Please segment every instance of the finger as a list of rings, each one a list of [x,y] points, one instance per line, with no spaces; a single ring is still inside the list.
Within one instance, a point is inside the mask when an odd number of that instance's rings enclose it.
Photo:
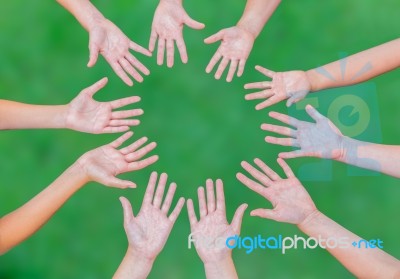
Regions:
[[[302,96],[298,97],[300,96],[293,96],[289,98],[286,104],[287,107],[290,107],[291,105],[296,103],[305,98]]]
[[[157,63],[158,65],[162,65],[163,64],[164,56],[165,44],[165,40],[161,38],[159,38],[158,41],[158,48],[157,59]]]
[[[240,77],[243,75],[245,67],[246,61],[246,59],[241,59],[239,62],[238,73],[237,71],[237,76]]]
[[[133,84],[133,82],[132,81],[124,71],[119,63],[115,62],[110,62],[110,64],[114,71],[128,86],[132,86]]]
[[[98,57],[99,51],[100,51],[97,45],[98,44],[96,44],[89,42],[89,60],[87,66],[88,67],[92,67],[96,64]]]
[[[220,40],[222,40],[222,39],[224,35],[224,30],[220,30],[220,31],[210,36],[203,41],[207,44],[209,44],[214,43]]]
[[[258,209],[251,211],[250,215],[268,219],[277,220],[277,215],[275,211],[270,209]]]
[[[191,227],[197,223],[198,222],[194,209],[194,207],[192,199],[188,199],[187,203],[187,207],[189,219]]]
[[[272,90],[266,89],[268,90],[265,90],[258,92],[247,94],[245,97],[246,100],[249,100],[262,99],[270,97],[274,95],[274,92]]]
[[[307,114],[317,122],[324,119],[326,118],[318,112],[313,106],[309,105],[308,106],[307,104],[306,109]]]
[[[157,180],[158,175],[157,172],[152,172],[150,176],[148,184],[143,200],[143,204],[151,204],[153,199],[154,191]]]
[[[179,36],[176,40],[176,44],[180,54],[181,60],[183,63],[187,63],[188,61],[188,57],[185,43],[182,37],[183,36]]]
[[[270,117],[282,122],[286,124],[290,125],[294,127],[296,127],[299,125],[300,121],[295,118],[291,117],[287,115],[276,112],[270,112],[269,115]]]
[[[115,127],[111,126],[107,126],[102,129],[102,133],[118,133],[128,131],[130,129],[129,126],[121,126]]]
[[[231,82],[233,78],[238,65],[238,61],[236,60],[232,60],[230,66],[227,77],[226,81],[229,82]]]
[[[278,157],[277,161],[280,166],[281,166],[288,178],[296,177],[295,176],[293,172],[289,166],[283,159],[279,158]]]
[[[255,160],[254,158],[254,162],[266,175],[267,173],[268,177],[274,181],[281,179],[281,177],[268,166],[262,161],[260,159],[256,158]]]
[[[114,177],[111,177],[107,179],[104,184],[107,186],[117,188],[123,189],[130,188],[136,188],[136,184],[130,181],[124,180],[122,180],[118,178]]]
[[[225,198],[223,185],[222,180],[218,179],[216,182],[216,191],[217,205],[217,209],[222,211],[225,212]]]
[[[149,48],[150,52],[153,52],[155,48],[155,46],[157,39],[157,33],[152,29],[149,42]]]
[[[134,119],[124,119],[122,120],[111,120],[108,127],[117,127],[124,126],[122,127],[131,126],[136,126],[140,124],[140,120]]]
[[[176,206],[173,211],[168,218],[169,218],[174,224],[176,220],[181,212],[182,209],[185,203],[185,200],[182,196],[178,201],[177,205]]]
[[[214,77],[216,78],[214,79],[220,79],[229,62],[229,59],[225,57],[223,57],[222,61],[221,61],[217,70]]]
[[[198,198],[199,202],[200,218],[201,218],[205,217],[207,214],[207,210],[205,194],[204,189],[203,187],[199,187],[198,190]]]
[[[154,194],[153,206],[157,208],[158,209],[160,208],[164,193],[167,180],[168,177],[166,173],[162,173],[160,177],[160,178],[155,195]]]
[[[202,29],[206,26],[204,24],[195,20],[191,18],[187,15],[185,17],[184,23],[191,28],[199,30],[197,29]]]
[[[114,109],[120,108],[128,105],[131,104],[139,102],[141,99],[140,97],[136,96],[130,96],[132,97],[128,97],[116,100],[110,102],[111,108]]]
[[[267,69],[261,66],[258,65],[254,68],[258,71],[266,76],[267,76],[273,79],[276,73],[273,71]]]
[[[133,135],[133,132],[130,131],[126,133],[115,140],[109,144],[110,146],[114,148],[118,148],[120,146],[128,139]]]
[[[113,119],[121,119],[133,117],[139,116],[143,114],[145,112],[141,109],[134,109],[132,110],[116,111],[112,112],[111,117]]]
[[[133,66],[144,74],[147,75],[151,74],[150,73],[149,69],[146,67],[136,58],[130,53],[128,52],[125,56],[126,60],[133,65]],[[139,72],[138,74],[140,75]]]
[[[218,49],[217,51],[213,56],[206,68],[206,73],[210,73],[213,69],[217,62],[221,59],[222,55],[220,53]]]
[[[244,161],[242,163],[241,161],[241,166],[257,180],[263,184],[264,186],[268,187],[272,185],[272,182],[269,177],[265,176],[267,175],[263,173],[258,170],[248,163]]]
[[[120,197],[119,199],[121,203],[123,209],[124,225],[127,226],[132,219],[134,219],[133,211],[132,208],[131,204],[128,199],[124,197]]]
[[[133,67],[125,58],[123,58],[119,60],[119,63],[124,70],[125,71],[130,75],[137,81],[141,83],[142,81],[143,83],[143,78]]]
[[[267,188],[266,188],[260,184],[248,178],[248,177],[241,173],[238,173],[236,176],[239,181],[253,191],[265,197],[267,192],[266,193]]]
[[[156,148],[157,144],[154,142],[151,143],[134,152],[125,155],[125,160],[128,162],[134,162],[139,160]]]
[[[161,211],[166,214],[167,214],[171,206],[174,195],[177,187],[176,183],[171,183],[168,190],[167,194],[162,206]]]
[[[299,146],[296,139],[290,138],[279,138],[268,136],[265,139],[265,141],[269,143],[278,145],[285,146],[299,147]]]
[[[282,99],[275,97],[278,95],[274,95],[272,96],[268,99],[262,102],[257,105],[256,106],[256,110],[260,110],[273,105],[279,102]]]
[[[136,150],[146,142],[147,142],[148,138],[147,137],[143,137],[128,146],[121,149],[120,148],[120,153],[124,155],[128,154],[135,151]]]
[[[315,153],[311,152],[305,152],[301,150],[296,150],[289,152],[285,152],[279,153],[279,157],[285,159],[295,158],[302,157],[317,157]]]
[[[128,171],[134,171],[142,169],[156,162],[159,158],[157,155],[154,155],[150,157],[140,161],[133,162],[128,164]]]
[[[103,78],[87,88],[83,90],[84,94],[86,94],[90,97],[93,97],[95,93],[96,93],[100,90],[105,87],[105,86],[108,82],[108,78],[105,77]]]
[[[296,131],[288,127],[286,127],[270,124],[262,124],[261,127],[262,130],[273,132],[278,134],[295,138],[296,136]]]
[[[214,212],[215,210],[215,201],[214,188],[214,184],[212,180],[211,179],[207,179],[206,183],[207,199],[207,212],[210,213]]]
[[[272,82],[268,81],[261,81],[263,82],[259,82],[249,83],[245,84],[244,88],[247,89],[262,89],[271,88],[272,84]]]
[[[241,226],[244,213],[248,206],[247,204],[242,204],[236,211],[234,215],[233,219],[231,223],[231,225],[235,231],[236,232],[239,234],[240,234]]]
[[[173,66],[174,62],[174,44],[173,40],[169,39],[167,41],[166,53],[167,51],[167,65],[170,69]]]
[[[135,51],[147,56],[151,56],[151,52],[147,49],[139,45],[132,41],[130,41],[129,46],[129,48]]]

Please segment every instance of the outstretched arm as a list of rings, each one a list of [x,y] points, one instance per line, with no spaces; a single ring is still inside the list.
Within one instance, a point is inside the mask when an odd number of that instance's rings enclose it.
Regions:
[[[253,47],[254,42],[268,20],[274,12],[281,0],[248,0],[243,14],[236,26],[224,29],[204,40],[205,43],[210,44],[221,40],[221,45],[210,61],[206,69],[207,74],[211,72],[216,64],[221,60],[218,68],[215,74],[215,79],[220,79],[225,69],[230,62],[230,65],[226,80],[231,83],[237,69],[237,76],[240,77],[243,73],[247,59]]]
[[[346,86],[360,83],[397,68],[400,66],[400,39],[397,39],[378,46],[361,52],[348,57],[317,68],[306,71],[299,70],[283,72],[274,72],[260,66],[256,66],[256,70],[272,80],[246,84],[244,89],[256,89],[260,91],[246,95],[246,100],[262,100],[256,107],[257,110],[265,108],[284,100],[288,99],[287,107],[305,98],[308,93],[330,88]]]
[[[326,249],[352,273],[359,278],[397,278],[400,274],[400,262],[388,254],[378,248],[366,248],[362,246],[358,248],[353,247],[351,243],[360,241],[360,237],[352,233],[318,211],[310,196],[287,164],[282,159],[278,159],[278,163],[283,169],[288,178],[282,178],[259,159],[255,159],[254,163],[258,166],[259,170],[246,162],[242,162],[242,166],[252,177],[251,179],[242,173],[238,173],[237,178],[245,185],[252,190],[261,195],[271,202],[274,208],[272,209],[257,209],[252,211],[251,215],[283,222],[295,224],[306,234],[319,240],[320,247]],[[347,241],[335,247],[326,243],[328,238],[341,239]]]
[[[127,172],[135,171],[146,167],[156,161],[158,157],[154,156],[141,160],[146,154],[155,148],[155,143],[151,143],[141,148],[140,148],[146,141],[145,137],[120,150],[116,149],[125,142],[133,133],[128,132],[113,142],[88,152],[80,158],[58,178],[49,186],[26,204],[5,216],[0,219],[0,254],[3,254],[32,235],[46,223],[55,213],[73,194],[90,181],[95,181],[111,187],[124,188],[135,188],[136,186],[133,182],[119,179],[116,175]]]
[[[92,67],[96,64],[99,53],[103,55],[114,71],[127,85],[131,86],[134,84],[127,74],[131,75],[137,82],[142,82],[143,78],[139,71],[146,75],[150,73],[148,69],[130,53],[130,49],[148,56],[152,56],[150,52],[132,41],[114,24],[109,20],[105,18],[89,0],[56,0],[60,4],[72,14],[89,33],[89,47],[90,55],[88,67]]]

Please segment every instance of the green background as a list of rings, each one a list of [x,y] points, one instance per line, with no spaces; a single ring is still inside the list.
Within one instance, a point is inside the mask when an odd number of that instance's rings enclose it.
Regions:
[[[158,143],[156,152],[161,158],[156,164],[144,170],[122,176],[138,183],[138,190],[111,189],[92,183],[81,190],[35,235],[0,258],[0,278],[110,278],[124,255],[127,243],[122,224],[122,212],[118,197],[125,194],[131,201],[137,214],[149,175],[152,170],[168,172],[171,181],[178,182],[178,195],[196,198],[196,188],[208,178],[223,178],[225,186],[229,221],[234,211],[243,202],[249,203],[251,209],[271,206],[266,201],[239,183],[235,177],[242,161],[260,157],[277,170],[276,154],[288,148],[273,146],[264,142],[265,133],[259,129],[260,124],[269,120],[267,114],[270,109],[254,111],[254,102],[244,102],[244,83],[265,79],[253,69],[257,63],[277,71],[312,68],[337,59],[340,52],[354,53],[396,38],[398,34],[398,0],[283,1],[255,43],[242,78],[237,78],[230,84],[206,74],[204,69],[217,47],[203,44],[203,39],[221,29],[234,25],[241,15],[245,1],[187,1],[183,4],[192,17],[206,24],[206,29],[199,31],[184,29],[190,63],[183,65],[177,60],[173,69],[157,66],[154,58],[135,55],[152,71],[142,84],[135,84],[133,88],[126,87],[102,58],[93,69],[86,69],[88,35],[72,16],[54,1],[5,1],[0,6],[0,86],[1,98],[36,104],[63,104],[69,102],[79,91],[105,76],[109,76],[109,85],[95,96],[99,100],[109,100],[138,94],[143,98],[139,106],[145,110],[141,126],[134,128],[136,138],[147,136]],[[42,190],[83,153],[113,140],[118,135],[92,135],[65,130],[2,131],[0,138],[0,215],[4,215],[20,206]],[[366,239],[379,238],[384,241],[385,250],[396,257],[400,256],[398,216],[400,191],[398,179],[385,176],[348,177],[346,166],[333,162],[332,182],[303,182],[320,210],[350,230]],[[240,278],[352,278],[351,274],[323,249],[310,250],[290,250],[284,256],[278,251],[257,250],[248,256],[243,250],[235,250],[233,255]],[[188,222],[186,209],[179,218],[164,249],[155,262],[150,278],[204,278],[203,266],[194,249],[187,250]],[[157,1],[99,0],[94,4],[135,42],[147,47],[152,19]],[[399,143],[400,133],[397,121],[400,117],[400,82],[395,71],[373,80],[377,89],[379,114],[384,144]],[[299,232],[296,226],[250,217],[247,210],[243,223],[241,235],[278,235],[291,236]],[[288,161],[295,171],[305,162],[317,162],[317,159],[297,159]],[[282,112],[288,112],[283,103],[270,108]]]

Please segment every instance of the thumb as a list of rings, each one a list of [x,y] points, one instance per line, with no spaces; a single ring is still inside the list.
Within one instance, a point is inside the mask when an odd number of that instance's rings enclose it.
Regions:
[[[301,100],[303,98],[294,97],[296,96],[291,96],[290,98],[289,96],[288,102],[287,100],[286,106],[289,107],[293,104],[294,104]]]
[[[308,115],[316,121],[323,120],[325,117],[316,110],[313,106],[309,105],[306,106],[306,111]]]
[[[136,184],[130,181],[124,180],[119,179],[115,177],[113,177],[109,179],[106,184],[107,186],[112,187],[123,189],[130,188],[136,188]]]
[[[133,212],[131,204],[127,198],[121,196],[119,199],[121,203],[123,210],[124,223],[126,223],[132,219],[134,218]]]
[[[184,21],[185,24],[191,28],[199,30],[197,29],[202,29],[206,26],[204,24],[193,19],[187,15],[186,14]]]
[[[236,211],[235,213],[231,224],[235,231],[237,231],[239,234],[240,232],[241,226],[244,213],[248,206],[247,204],[242,204]]]
[[[88,67],[92,67],[96,64],[98,57],[99,49],[96,44],[92,43],[89,43],[89,61],[87,65]]]
[[[209,37],[204,40],[205,43],[208,44],[214,43],[222,39],[224,35],[224,30],[220,30],[220,31],[213,35]]]
[[[103,78],[87,88],[83,91],[91,97],[100,90],[105,87],[105,86],[108,82],[108,78],[106,77]]]
[[[274,210],[268,209],[256,209],[252,211],[251,211],[250,215],[268,219],[276,220],[276,212]]]

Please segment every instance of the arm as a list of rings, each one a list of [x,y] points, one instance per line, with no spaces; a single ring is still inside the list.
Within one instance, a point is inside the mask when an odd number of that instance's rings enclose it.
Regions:
[[[94,94],[104,87],[107,83],[107,78],[103,78],[91,86],[81,91],[78,96],[67,105],[52,106],[34,105],[26,104],[3,100],[0,100],[0,130],[13,129],[28,129],[51,128],[67,128],[73,130],[94,134],[123,132],[129,130],[129,126],[135,126],[139,124],[139,120],[130,118],[143,114],[143,110],[136,109],[121,111],[114,110],[137,102],[141,99],[135,96],[109,102],[98,102],[93,99]]]
[[[193,202],[190,198],[187,203],[188,212],[191,229],[190,241],[194,242],[198,254],[203,262],[207,279],[229,279],[238,278],[235,266],[232,257],[232,250],[227,247],[224,240],[222,244],[218,241],[222,239],[225,240],[229,237],[240,234],[241,225],[244,212],[247,208],[247,204],[242,204],[236,211],[231,224],[228,223],[226,217],[224,190],[222,181],[219,178],[216,182],[216,195],[215,197],[214,184],[212,180],[208,179],[206,183],[207,203],[203,186],[198,188],[198,195],[200,211],[200,219],[198,222],[194,209]]]
[[[165,173],[161,174],[156,192],[157,173],[153,172],[150,177],[149,183],[145,194],[141,208],[137,216],[134,216],[130,202],[124,197],[119,198],[122,204],[124,215],[124,226],[127,236],[129,244],[128,249],[124,258],[116,272],[113,278],[132,279],[138,279],[147,278],[152,268],[154,262],[159,253],[162,251],[169,236],[173,226],[181,211],[186,200],[181,197],[171,214],[167,216],[176,190],[176,183],[171,183],[163,203],[162,204],[167,178]]]
[[[287,179],[282,178],[258,158],[253,162],[258,166],[260,170],[255,168],[246,162],[242,162],[242,166],[252,177],[251,179],[241,173],[237,173],[237,178],[245,185],[271,202],[274,208],[272,209],[257,209],[252,211],[250,215],[288,223],[295,224],[306,234],[319,240],[319,245],[326,249],[352,273],[359,278],[397,278],[400,273],[400,262],[385,252],[377,248],[356,248],[352,247],[351,242],[361,240],[358,236],[347,230],[319,212],[311,198],[300,182],[295,176],[291,169],[282,159],[278,159],[279,164],[287,175]],[[339,245],[335,248],[330,248],[321,239],[329,239],[327,238],[346,239],[350,242],[342,247]]]
[[[262,91],[251,93],[246,95],[246,100],[263,100],[255,107],[258,110],[265,108],[284,100],[288,99],[287,107],[305,98],[309,92],[319,91],[327,88],[347,86],[360,83],[397,68],[400,66],[400,38],[364,51],[338,61],[313,69],[306,71],[300,71],[274,72],[257,65],[255,69],[273,80],[267,81],[251,83],[245,85],[245,89],[257,89]]]
[[[57,179],[49,186],[26,204],[0,219],[0,254],[3,254],[32,235],[46,223],[55,213],[69,198],[89,181],[94,181],[111,187],[124,188],[130,187],[133,188],[137,186],[132,182],[119,179],[116,175],[127,172],[135,171],[146,167],[156,161],[158,157],[154,156],[141,160],[140,159],[156,147],[154,142],[139,149],[139,147],[145,143],[146,139],[143,138],[124,148],[117,150],[118,147],[130,137],[132,133],[128,132],[113,142],[88,152],[81,157]]]
[[[279,157],[283,158],[310,157],[314,157],[337,160],[341,162],[359,167],[384,173],[396,177],[400,177],[400,167],[397,163],[400,159],[400,147],[364,142],[352,139],[343,135],[339,130],[329,119],[322,115],[311,106],[307,105],[305,110],[316,123],[311,122],[301,121],[289,116],[272,111],[269,115],[273,118],[291,126],[291,128],[269,124],[263,124],[261,129],[287,136],[284,138],[280,138],[269,136],[265,138],[266,142],[279,145],[297,147],[300,149],[292,151],[279,153]]]
[[[164,60],[164,52],[166,48],[167,64],[168,67],[172,67],[174,63],[174,45],[175,43],[179,51],[182,62],[187,64],[188,57],[185,43],[183,37],[183,29],[184,25],[194,29],[204,29],[204,24],[196,21],[191,18],[184,9],[182,5],[182,0],[160,0],[159,4],[156,9],[153,20],[151,34],[149,44],[149,49],[152,53],[154,51],[157,39],[158,39],[157,65],[162,65]]]
[[[127,74],[131,75],[137,82],[142,82],[143,78],[138,71],[146,75],[150,73],[148,69],[131,54],[130,49],[148,56],[152,56],[150,52],[132,41],[115,25],[103,16],[89,0],[58,0],[56,1],[71,13],[89,33],[89,47],[90,55],[88,67],[93,67],[97,61],[98,54],[101,53],[117,75],[130,87],[134,84]]]
[[[226,81],[231,82],[238,67],[237,76],[240,77],[243,73],[247,59],[252,49],[255,40],[279,4],[281,0],[248,0],[243,14],[236,26],[224,29],[204,40],[205,43],[210,44],[221,40],[221,45],[210,61],[206,69],[206,73],[210,73],[222,57],[222,60],[215,74],[215,79],[220,79],[225,69],[230,61],[230,65]]]

